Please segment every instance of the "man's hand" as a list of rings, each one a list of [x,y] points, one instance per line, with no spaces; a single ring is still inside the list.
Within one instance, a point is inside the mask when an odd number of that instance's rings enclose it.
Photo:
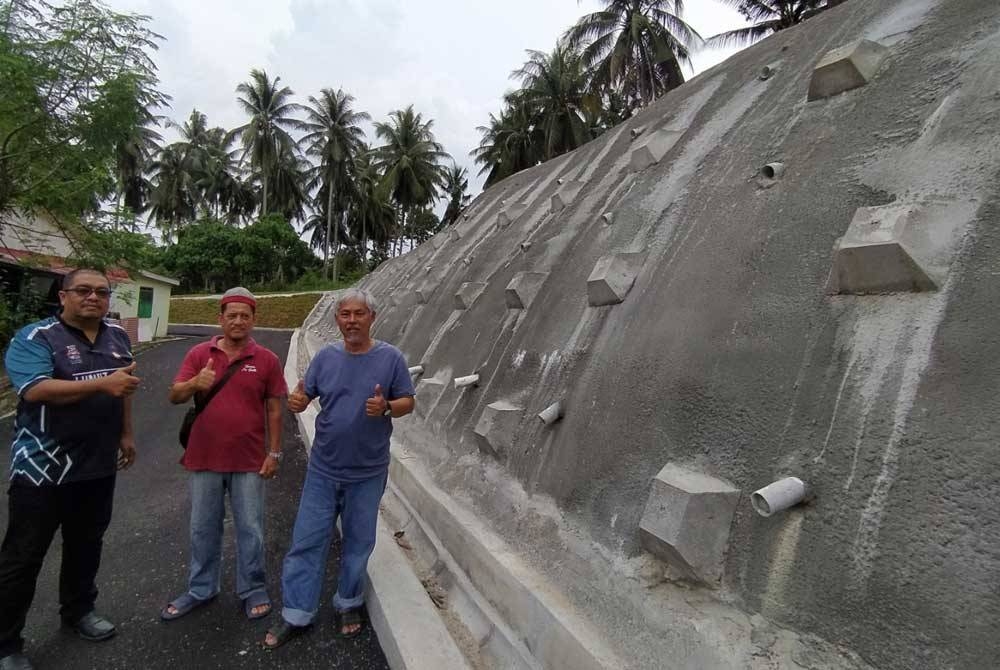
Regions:
[[[310,400],[305,391],[303,381],[300,380],[292,392],[288,397],[287,402],[288,409],[294,413],[301,413],[308,407]]]
[[[279,461],[269,455],[266,456],[263,464],[259,472],[260,476],[265,479],[270,479],[276,476],[279,465]]]
[[[213,361],[210,357],[208,362],[190,382],[195,390],[203,393],[209,391],[215,383],[216,376],[213,367]]]
[[[117,464],[117,469],[120,470],[128,469],[135,462],[136,454],[136,450],[134,438],[130,435],[123,435],[120,442]]]
[[[117,398],[121,398],[129,396],[133,394],[139,385],[140,379],[132,374],[136,368],[136,362],[133,361],[129,366],[117,369],[115,372],[107,376],[102,379],[102,386],[105,393]]]
[[[388,406],[388,400],[383,396],[381,386],[376,383],[374,396],[366,400],[366,414],[371,417],[378,417],[383,416]]]

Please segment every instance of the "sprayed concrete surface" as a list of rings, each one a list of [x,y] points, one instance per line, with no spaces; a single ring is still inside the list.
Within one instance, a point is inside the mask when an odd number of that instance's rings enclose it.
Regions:
[[[473,515],[585,625],[625,666],[647,668],[989,668],[1000,658],[1000,426],[1000,344],[995,317],[1000,288],[1000,3],[977,0],[853,0],[739,53],[573,153],[518,174],[478,196],[455,227],[367,276],[362,285],[384,300],[375,335],[400,346],[411,364],[424,366],[418,415],[396,423],[396,438],[454,507]],[[947,241],[937,249],[935,290],[867,295],[827,294],[834,249],[858,210],[892,203],[946,212]],[[670,565],[640,549],[638,526],[656,473],[670,464],[729,482],[741,491],[718,583],[685,582]],[[812,71],[828,52],[861,38],[880,42],[889,52],[867,85],[808,103]],[[601,258],[614,254],[640,254],[642,261],[622,303],[590,306],[586,282]],[[749,493],[785,476],[801,477],[815,494],[811,502],[765,519],[752,512]],[[483,450],[475,430],[488,406],[523,407],[498,449]],[[516,275],[545,274],[526,308],[509,309],[504,292]],[[677,138],[656,164],[632,152],[660,129]],[[332,316],[319,307],[305,329],[319,341],[331,336]],[[564,417],[548,426],[535,415],[560,400]],[[478,295],[455,310],[455,294],[473,282]],[[454,388],[454,377],[479,374],[476,386]],[[775,178],[758,175],[761,165],[783,163]],[[506,620],[517,633],[529,623]]]

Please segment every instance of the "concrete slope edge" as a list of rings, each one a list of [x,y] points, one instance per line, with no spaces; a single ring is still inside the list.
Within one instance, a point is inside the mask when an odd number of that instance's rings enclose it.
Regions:
[[[437,670],[464,669],[469,667],[407,560],[395,543],[390,531],[380,517],[375,549],[369,562],[366,598],[370,620],[392,670]],[[291,338],[284,373],[289,388],[293,388],[300,376],[297,366],[300,332],[297,328]],[[308,452],[311,448],[315,432],[316,408],[312,406],[296,416],[302,438]]]
[[[499,537],[436,485],[416,457],[403,449],[394,441],[389,475],[395,492],[425,520],[425,532],[432,532],[465,576],[469,576],[475,589],[489,602],[522,638],[534,660],[544,668],[572,668],[576,670],[597,670],[603,668],[623,668],[628,665],[610,649],[597,629],[570,606],[555,587],[530,567]]]

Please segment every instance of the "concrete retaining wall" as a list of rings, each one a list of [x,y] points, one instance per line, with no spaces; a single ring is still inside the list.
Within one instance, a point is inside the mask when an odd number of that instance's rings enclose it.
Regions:
[[[511,177],[476,198],[456,229],[381,267],[362,284],[386,300],[375,330],[440,384],[426,384],[418,416],[398,423],[397,436],[449,494],[485,523],[558,589],[571,607],[595,621],[611,648],[633,667],[665,667],[664,658],[695,658],[694,646],[714,642],[749,667],[767,657],[812,668],[816,652],[832,667],[863,664],[887,669],[992,667],[1000,654],[1000,449],[1000,344],[994,317],[1000,298],[1000,132],[1000,3],[971,0],[854,0],[772,37],[691,81],[578,151]],[[640,550],[638,529],[653,479],[667,463],[731,483],[741,491],[718,583],[685,587],[668,565]],[[858,210],[891,204],[937,213],[912,254],[903,230],[897,266],[929,259],[928,282],[911,282],[913,291],[858,295],[828,291],[885,284],[829,280],[835,253]],[[858,88],[807,101],[815,67],[829,52],[863,38],[882,44],[888,51]],[[748,493],[789,474],[805,480],[815,495],[811,503],[763,519],[752,511]],[[594,306],[588,299],[588,280],[604,256],[641,254],[634,277],[608,280],[619,303]],[[488,405],[500,402],[524,409],[498,449],[484,454],[474,431]],[[520,272],[548,273],[525,309],[508,309],[506,287]],[[466,309],[455,310],[455,294],[467,282],[485,285]],[[559,399],[563,420],[547,426],[534,415]],[[552,208],[559,181],[586,185]],[[798,631],[801,652],[791,652],[775,629]],[[451,378],[479,373],[478,386],[455,389]],[[784,172],[760,175],[761,165],[781,162]],[[644,139],[658,131],[671,142],[655,147]],[[851,236],[852,252],[872,236]]]

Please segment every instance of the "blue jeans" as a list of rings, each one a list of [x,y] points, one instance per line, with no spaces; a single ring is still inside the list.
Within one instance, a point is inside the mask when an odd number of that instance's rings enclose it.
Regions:
[[[264,519],[264,479],[256,472],[221,473],[206,471],[191,472],[191,494],[192,506],[190,531],[191,553],[189,592],[193,597],[203,600],[213,597],[220,592],[221,556],[225,510],[225,495],[228,490],[236,534],[237,556],[237,595],[244,599],[256,592],[265,590],[265,556],[263,539]]]
[[[292,545],[283,562],[282,584],[284,605],[282,616],[291,625],[302,626],[311,624],[318,610],[327,559],[334,527],[339,515],[341,521],[342,549],[337,592],[332,600],[335,610],[344,611],[360,607],[364,601],[364,584],[368,560],[375,546],[379,502],[385,489],[387,473],[360,482],[338,482],[308,468],[293,532]]]

